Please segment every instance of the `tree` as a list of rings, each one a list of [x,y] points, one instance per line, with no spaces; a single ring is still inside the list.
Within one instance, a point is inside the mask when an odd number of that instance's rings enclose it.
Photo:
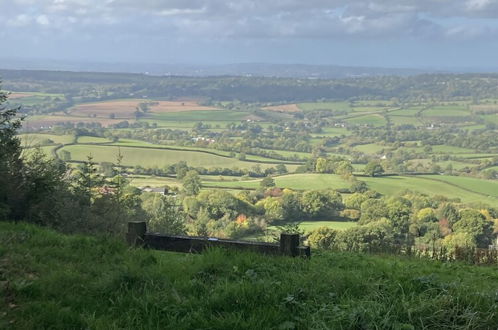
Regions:
[[[488,246],[492,241],[493,235],[493,222],[486,219],[478,210],[470,209],[465,209],[460,211],[460,220],[456,222],[453,226],[455,233],[463,232],[471,235],[473,239],[476,243],[478,247],[484,248]]]
[[[145,193],[141,195],[142,203],[142,207],[147,215],[148,223],[148,227],[153,231],[174,235],[184,234],[186,229],[184,223],[183,216],[176,206],[173,198],[155,193]]]
[[[20,220],[22,217],[22,208],[23,190],[22,177],[23,163],[21,159],[21,150],[20,141],[16,136],[16,131],[21,127],[21,122],[17,117],[17,113],[20,108],[9,109],[2,105],[7,101],[7,95],[0,91],[0,184],[0,218],[4,218],[11,217],[15,220]]]
[[[264,178],[260,181],[260,187],[262,188],[266,188],[275,187],[275,183],[274,179],[270,176],[268,176]]]
[[[266,218],[271,221],[280,220],[284,219],[284,210],[283,208],[281,199],[272,197],[268,197],[256,203],[256,206],[260,206],[264,209]]]
[[[375,222],[380,220],[383,218],[387,218],[388,214],[387,205],[383,200],[375,199],[366,199],[361,205],[360,212],[361,210],[361,215],[359,220],[359,224],[366,224],[371,222]]]
[[[326,218],[337,215],[344,207],[341,196],[339,193],[332,191],[323,191],[313,190],[311,191],[306,191],[302,196],[300,202],[303,213],[309,218]]]
[[[288,173],[287,167],[283,164],[279,164],[276,166],[276,170],[278,174],[284,174]]]
[[[364,174],[365,174],[372,177],[377,176],[380,174],[384,173],[384,169],[383,168],[379,162],[371,161],[366,166],[364,170]]]
[[[196,195],[200,192],[202,185],[200,177],[197,171],[193,170],[187,172],[182,181],[184,191],[187,196],[191,196]]]
[[[331,228],[325,227],[320,227],[310,232],[308,238],[308,242],[312,248],[327,249],[332,249],[335,243],[336,238],[337,234],[337,231]]]

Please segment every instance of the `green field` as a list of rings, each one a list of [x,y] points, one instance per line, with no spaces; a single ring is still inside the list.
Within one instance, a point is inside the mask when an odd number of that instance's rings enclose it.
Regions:
[[[448,176],[441,176],[401,176],[379,177],[362,177],[361,180],[366,182],[370,188],[386,195],[396,195],[408,189],[409,190],[417,191],[431,196],[436,195],[442,195],[451,198],[460,198],[462,202],[469,203],[483,202],[493,206],[498,206],[498,199],[496,198],[483,196],[478,192],[473,192],[460,187],[454,186],[443,181],[449,178],[453,178]]]
[[[427,176],[428,178],[435,179],[450,183],[469,190],[489,196],[496,197],[498,198],[498,181],[494,181],[462,176],[439,176],[435,177],[431,176]]]
[[[418,118],[414,117],[404,116],[390,115],[389,118],[393,125],[411,125],[418,126],[422,125],[422,123]]]
[[[82,144],[103,143],[110,143],[111,141],[105,138],[89,136],[80,136],[77,141],[78,143]]]
[[[469,116],[470,112],[463,106],[437,106],[423,111],[423,116],[428,117],[434,117],[455,116]]]
[[[188,121],[192,122],[207,121],[220,121],[224,122],[229,121],[240,121],[251,114],[247,112],[240,112],[224,110],[202,110],[200,111],[172,112],[168,113],[152,114],[151,119],[163,121]]]
[[[476,151],[475,150],[467,148],[443,145],[436,145],[432,146],[433,153],[438,153],[457,154],[466,154],[473,153]]]
[[[279,176],[274,178],[277,187],[294,189],[299,190],[306,190],[315,189],[319,190],[324,189],[343,189],[347,188],[351,185],[350,182],[344,180],[337,175],[331,174],[291,174],[289,175]],[[225,181],[221,182],[213,182],[205,183],[206,186],[236,188],[249,188],[254,189],[259,187],[260,180],[250,180],[246,181],[230,182]]]
[[[192,151],[168,150],[153,149],[126,147],[90,145],[71,145],[60,149],[71,152],[71,160],[83,161],[87,160],[87,156],[91,155],[94,162],[115,162],[119,153],[123,156],[122,164],[126,166],[132,166],[139,165],[145,167],[161,167],[182,161],[186,161],[189,166],[214,167],[231,168],[235,167],[244,168],[251,168],[258,163],[240,161],[236,159],[218,156],[210,154]],[[273,167],[277,164],[266,164],[260,163],[261,168]],[[297,165],[287,165],[287,167],[293,169]]]
[[[382,150],[385,149],[389,149],[389,147],[387,146],[382,145],[374,143],[369,143],[371,144],[367,144],[357,145],[353,147],[354,150],[365,153],[366,154],[374,154],[378,153]]]
[[[42,134],[31,133],[27,134],[22,134],[18,136],[21,140],[21,145],[24,147],[32,147],[37,146],[41,143],[47,140],[51,140],[56,144],[64,144],[71,143],[74,138],[72,135],[64,135],[46,134]]]
[[[380,115],[376,114],[371,114],[373,115],[368,115],[362,116],[346,119],[347,122],[351,124],[360,125],[368,125],[376,127],[382,126],[386,125],[386,121],[384,117]]]
[[[306,233],[314,230],[321,227],[326,227],[331,228],[337,230],[344,230],[353,227],[357,226],[357,222],[343,221],[331,221],[323,220],[325,221],[318,220],[316,221],[303,221],[299,223],[299,227],[305,231]],[[271,230],[276,228],[277,227],[271,226],[267,228]]]

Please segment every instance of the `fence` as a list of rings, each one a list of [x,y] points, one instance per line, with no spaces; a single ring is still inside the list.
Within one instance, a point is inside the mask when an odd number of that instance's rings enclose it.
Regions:
[[[299,256],[310,258],[311,252],[309,246],[299,246],[299,234],[291,234],[281,233],[279,244],[271,243],[243,241],[203,237],[175,236],[156,233],[147,233],[146,222],[129,222],[128,227],[127,240],[129,245],[136,246],[140,246],[151,249],[178,252],[191,253],[200,253],[209,248],[214,247],[219,247],[247,251],[251,251],[265,254],[274,255],[290,256],[294,257]]]

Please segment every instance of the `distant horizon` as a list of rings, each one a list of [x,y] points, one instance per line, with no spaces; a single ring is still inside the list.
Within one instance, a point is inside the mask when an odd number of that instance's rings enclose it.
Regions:
[[[443,66],[379,66],[357,65],[349,65],[333,63],[317,63],[281,62],[237,62],[215,63],[189,62],[157,62],[135,61],[126,61],[120,62],[103,60],[99,61],[90,59],[86,60],[56,59],[58,58],[31,58],[23,57],[19,58],[5,57],[0,57],[0,69],[7,70],[34,70],[88,72],[123,73],[137,73],[157,75],[170,74],[183,74],[187,76],[220,75],[226,75],[225,69],[239,67],[274,67],[275,69],[279,67],[312,68],[316,67],[324,68],[337,69],[378,70],[382,74],[392,75],[421,74],[462,73],[498,73],[498,67],[476,66],[465,67]],[[404,72],[404,74],[382,73],[390,70]],[[196,70],[208,70],[204,72],[196,74],[192,72]],[[168,69],[175,72],[161,72]]]

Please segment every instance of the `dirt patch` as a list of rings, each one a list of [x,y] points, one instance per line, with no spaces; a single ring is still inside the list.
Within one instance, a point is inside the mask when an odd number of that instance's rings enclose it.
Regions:
[[[8,98],[11,99],[18,99],[22,98],[29,97],[33,96],[33,94],[25,93],[12,93],[8,95]]]
[[[131,99],[129,100],[120,100],[101,102],[81,104],[75,106],[70,109],[70,114],[77,116],[97,117],[115,119],[133,119],[138,108],[145,104],[146,112],[155,113],[180,112],[189,111],[212,110],[218,110],[218,109],[211,107],[199,105],[196,101],[156,101],[140,99]]]
[[[262,108],[263,110],[267,110],[281,112],[301,112],[301,110],[298,106],[297,104],[286,104],[282,105],[270,106]]]

